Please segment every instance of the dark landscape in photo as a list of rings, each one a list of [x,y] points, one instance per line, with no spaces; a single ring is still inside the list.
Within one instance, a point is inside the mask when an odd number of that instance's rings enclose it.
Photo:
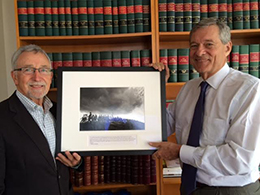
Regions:
[[[90,131],[97,130],[101,131],[114,130],[145,130],[144,111],[144,87],[107,87],[105,88],[80,88],[80,131]]]

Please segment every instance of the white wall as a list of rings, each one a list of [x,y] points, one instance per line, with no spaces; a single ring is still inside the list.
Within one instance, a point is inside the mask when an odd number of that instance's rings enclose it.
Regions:
[[[17,49],[16,44],[16,36],[15,23],[14,4],[14,0],[0,0],[0,101],[4,100],[5,99],[11,95],[15,89],[15,87],[12,80],[10,75],[11,69],[11,57],[14,51]]]

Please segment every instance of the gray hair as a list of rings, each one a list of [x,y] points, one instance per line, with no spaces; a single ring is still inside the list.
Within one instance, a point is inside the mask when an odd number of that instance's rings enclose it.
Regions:
[[[17,66],[17,61],[20,56],[23,52],[34,52],[35,54],[37,53],[41,53],[45,55],[48,60],[50,65],[51,65],[51,61],[47,53],[40,47],[36,45],[32,44],[24,46],[23,46],[18,49],[13,55],[11,59],[12,68],[15,69]]]
[[[230,28],[223,22],[214,17],[210,17],[212,18],[207,18],[203,19],[198,23],[194,26],[190,32],[190,40],[193,33],[197,31],[198,29],[207,27],[212,25],[216,25],[219,29],[219,38],[223,44],[226,44],[231,41],[231,37]]]

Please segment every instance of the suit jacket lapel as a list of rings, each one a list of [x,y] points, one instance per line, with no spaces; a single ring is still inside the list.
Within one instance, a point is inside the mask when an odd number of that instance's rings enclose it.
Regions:
[[[56,170],[55,163],[49,148],[49,145],[46,139],[41,130],[30,114],[18,98],[15,93],[10,97],[10,110],[16,113],[14,117],[14,119],[23,130],[24,130],[39,149],[39,150],[53,169]]]

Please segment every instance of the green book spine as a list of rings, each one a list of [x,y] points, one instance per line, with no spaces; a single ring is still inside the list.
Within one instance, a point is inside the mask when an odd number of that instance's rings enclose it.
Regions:
[[[243,29],[243,1],[241,0],[235,0],[237,1],[233,2],[233,29]]]
[[[59,30],[60,36],[66,36],[66,28],[65,13],[65,8],[64,1],[60,0],[59,2],[58,0],[58,9],[59,15],[58,13],[59,19]]]
[[[35,18],[36,36],[45,36],[45,26],[44,9],[44,2],[42,1],[36,1],[34,2],[35,8]]]
[[[189,80],[189,49],[178,49],[177,52],[177,58],[178,62],[177,69],[179,71],[177,71],[178,82],[185,82]]]
[[[140,50],[133,50],[133,52],[132,50],[130,54],[131,60],[131,66],[134,67],[140,67],[141,65],[140,54]]]
[[[232,0],[227,0],[227,23],[230,29],[232,30],[233,28],[233,7]]]
[[[250,29],[250,5],[249,0],[243,0],[243,29]]]
[[[192,0],[192,25],[193,25],[197,24],[200,20],[200,0]]]
[[[218,18],[219,16],[219,7],[218,0],[212,0],[208,1],[208,17],[213,17]]]
[[[95,28],[95,33],[96,35],[100,35],[104,34],[104,20],[103,5],[103,1],[101,0],[95,0],[94,3],[94,12]]]
[[[59,34],[59,21],[58,6],[58,2],[56,1],[51,1],[52,11],[52,26],[53,36],[59,36],[60,32]]]
[[[73,67],[73,56],[72,52],[68,52],[70,53],[62,53],[62,66],[65,67]]]
[[[160,49],[159,53],[160,51],[160,62],[164,64],[166,67],[168,64],[168,50],[166,49]]]
[[[51,53],[47,53],[48,56],[51,62],[51,64],[52,70],[54,66],[53,61],[53,54]],[[51,88],[54,88],[55,86],[54,75],[52,78]]]
[[[177,49],[168,49],[168,65],[170,72],[170,76],[168,80],[168,82],[177,82]]]
[[[146,50],[141,50],[140,53],[141,62],[141,66],[146,67],[148,67],[151,62],[151,50],[145,49]]]
[[[28,34],[29,36],[33,36],[37,35],[35,33],[35,18],[34,5],[34,1],[28,1],[27,3],[28,19]]]
[[[65,4],[64,2],[65,8],[65,21],[66,31],[66,35],[71,36],[73,34],[72,31],[72,21],[71,8],[71,4],[70,0],[65,0]]]
[[[130,67],[130,51],[121,51],[121,55],[122,67]]]
[[[79,35],[79,25],[78,10],[78,1],[71,1],[71,9],[72,25],[72,34],[75,35]]]
[[[122,33],[127,33],[127,13],[126,4],[126,0],[122,0],[118,1],[118,9],[119,13],[118,11],[119,25],[119,32]]]
[[[127,15],[127,25],[128,33],[134,33],[135,31],[135,17],[134,4],[134,0],[128,0],[126,1]]]
[[[260,50],[259,46],[260,46],[259,44],[253,44],[249,45],[249,50],[250,54],[249,59],[249,74],[250,74],[258,78],[259,78],[259,48]]]
[[[95,26],[94,11],[94,4],[93,0],[89,0],[87,1],[88,9],[87,7],[88,19],[88,34],[91,35],[95,35]]]
[[[227,0],[219,0],[219,20],[227,24]]]
[[[249,73],[249,45],[240,45],[239,48],[239,70],[245,73]]]
[[[176,31],[175,30],[175,0],[167,0],[167,31],[172,32]]]
[[[200,0],[200,17],[201,19],[208,18],[208,4],[207,0]]]
[[[259,27],[259,14],[258,1],[256,0],[250,0],[250,25],[251,29],[258,29]]]
[[[62,53],[53,53],[53,71],[54,83],[54,87],[57,87],[58,76],[57,71],[58,67],[62,67]]]
[[[100,56],[100,52],[92,52],[92,66],[95,67],[100,67],[101,65]]]
[[[92,53],[88,52],[89,53],[83,53],[83,66],[86,67],[92,67]]]
[[[17,1],[18,13],[19,29],[19,35],[22,36],[26,36],[30,35],[28,33],[28,17],[27,6],[27,2],[25,1]]]
[[[199,74],[196,70],[192,65],[189,65],[189,79],[192,79],[200,77],[199,76]]]
[[[167,0],[159,0],[159,6],[158,4],[159,8],[159,31],[162,32],[166,32],[167,30]]]
[[[227,63],[229,67],[231,67],[231,63],[230,58],[231,52],[229,56],[228,54],[227,61]]]
[[[230,63],[232,68],[236,70],[239,70],[239,45],[233,45],[232,48],[231,59],[231,63]]]
[[[51,36],[53,35],[52,30],[52,18],[51,5],[51,1],[47,0],[44,1],[45,21],[45,35],[47,36]]]
[[[143,32],[150,32],[150,1],[148,0],[143,0]]]
[[[103,51],[101,52],[100,53],[100,61],[101,67],[112,67],[112,52],[110,51]]]
[[[121,56],[121,52],[119,51],[113,51],[112,54],[112,66],[115,67],[121,67],[122,65]]]
[[[135,23],[135,32],[143,32],[143,7],[142,0],[134,0],[134,5],[135,3],[134,7]]]
[[[78,1],[78,8],[79,16],[78,14],[79,20],[79,35],[88,35],[88,22],[87,5],[87,1],[85,0],[80,0],[82,1]]]
[[[112,0],[112,12],[113,28],[113,34],[118,34],[119,32],[119,28],[118,13],[118,5],[117,0]]]
[[[72,52],[73,58],[73,67],[83,67],[83,53],[81,52],[74,52],[73,54]]]
[[[176,5],[175,20],[175,30],[178,31],[183,31],[184,29],[183,20],[184,22],[183,8],[184,10],[183,4],[183,0],[176,0]]]
[[[192,1],[190,0],[185,0],[183,4],[183,10],[184,8],[183,12],[184,18],[183,17],[184,21],[184,31],[190,31],[192,27]]]
[[[113,30],[112,15],[112,1],[110,0],[105,0],[103,1],[104,11],[104,33],[107,34],[113,34]]]

